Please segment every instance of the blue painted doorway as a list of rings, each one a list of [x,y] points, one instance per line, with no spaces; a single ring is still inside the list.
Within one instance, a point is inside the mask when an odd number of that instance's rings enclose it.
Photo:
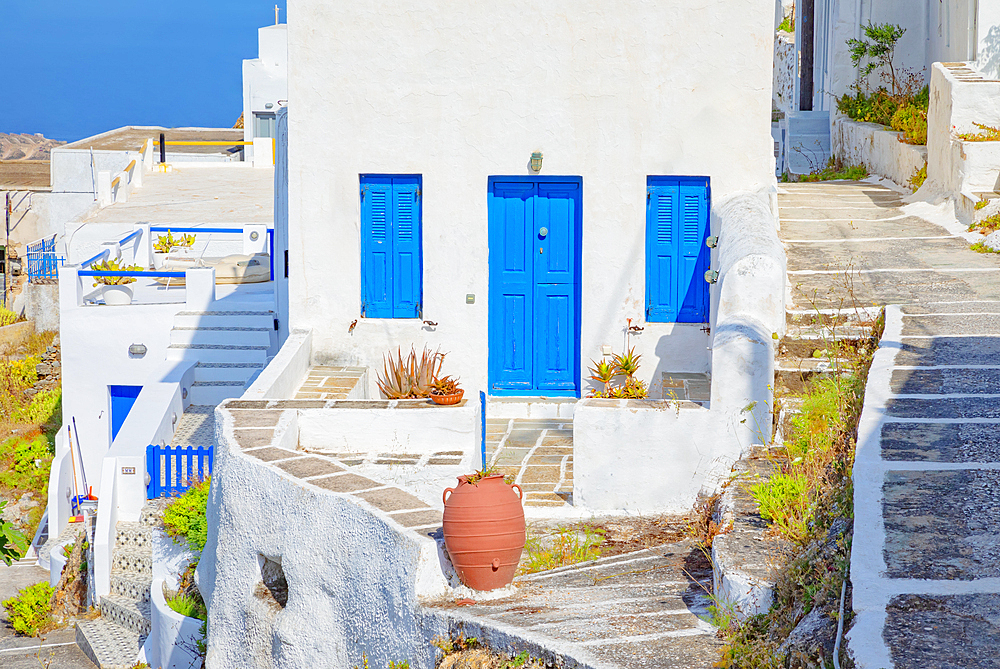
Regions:
[[[112,441],[113,441],[136,401],[142,387],[136,386],[112,385],[108,386],[110,398],[111,436]]]
[[[501,396],[580,396],[580,334],[582,202],[582,177],[502,177],[489,177],[488,188],[489,281],[489,393]]]

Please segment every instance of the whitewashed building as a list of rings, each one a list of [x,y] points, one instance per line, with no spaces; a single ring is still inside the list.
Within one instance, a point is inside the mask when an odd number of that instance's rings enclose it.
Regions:
[[[258,29],[258,58],[243,60],[243,103],[244,135],[245,141],[251,142],[256,138],[276,138],[276,112],[287,98],[287,24],[277,24]]]

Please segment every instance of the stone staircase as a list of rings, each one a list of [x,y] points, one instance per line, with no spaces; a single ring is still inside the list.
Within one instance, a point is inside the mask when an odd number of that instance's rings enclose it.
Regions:
[[[78,622],[76,628],[76,642],[81,649],[100,669],[128,669],[135,665],[140,650],[151,629],[150,590],[152,578],[152,528],[157,524],[161,509],[153,503],[149,503],[142,509],[139,522],[118,522],[116,529],[116,539],[112,560],[110,594],[101,597],[99,602],[100,618]]]
[[[793,312],[786,313],[787,325],[786,334],[779,343],[775,361],[775,392],[779,395],[801,395],[809,381],[826,376],[831,376],[839,370],[842,374],[850,372],[847,358],[835,356],[835,343],[846,345],[854,344],[867,335],[867,330],[860,322],[868,317],[866,312],[845,309],[836,314],[805,314]]]
[[[170,335],[167,358],[171,360],[196,360],[195,378],[190,391],[190,404],[214,406],[227,399],[239,397],[265,366],[267,361],[275,352],[277,341],[274,312],[267,310],[229,310],[225,311],[182,311],[176,315]]]

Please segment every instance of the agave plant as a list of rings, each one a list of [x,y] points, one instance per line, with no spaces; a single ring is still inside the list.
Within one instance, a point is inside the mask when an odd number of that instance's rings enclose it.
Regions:
[[[431,393],[437,395],[452,395],[458,392],[460,387],[457,379],[450,376],[444,376],[446,377],[437,378],[431,383],[432,388]]]
[[[383,372],[377,376],[378,387],[388,399],[425,398],[429,396],[434,381],[438,376],[445,354],[438,350],[431,352],[425,347],[419,359],[413,348],[404,360],[400,348],[394,358],[391,354],[384,356]]]
[[[633,347],[623,354],[614,354],[610,361],[603,359],[599,361],[592,361],[593,365],[590,369],[591,375],[590,379],[603,384],[603,389],[592,392],[591,397],[633,399],[642,399],[648,397],[648,389],[645,383],[634,377],[639,368],[641,354],[636,354]],[[625,376],[624,381],[616,384],[614,378]]]

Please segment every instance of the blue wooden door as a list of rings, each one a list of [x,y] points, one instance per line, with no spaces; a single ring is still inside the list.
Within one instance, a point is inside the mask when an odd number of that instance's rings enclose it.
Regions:
[[[131,386],[113,385],[108,387],[110,398],[111,436],[112,441],[113,441],[131,410],[142,388],[141,386]]]
[[[580,238],[582,226],[582,181],[578,178],[556,177],[492,177],[489,184],[489,247],[490,251],[489,340],[489,393],[496,395],[579,395],[580,264]]]

